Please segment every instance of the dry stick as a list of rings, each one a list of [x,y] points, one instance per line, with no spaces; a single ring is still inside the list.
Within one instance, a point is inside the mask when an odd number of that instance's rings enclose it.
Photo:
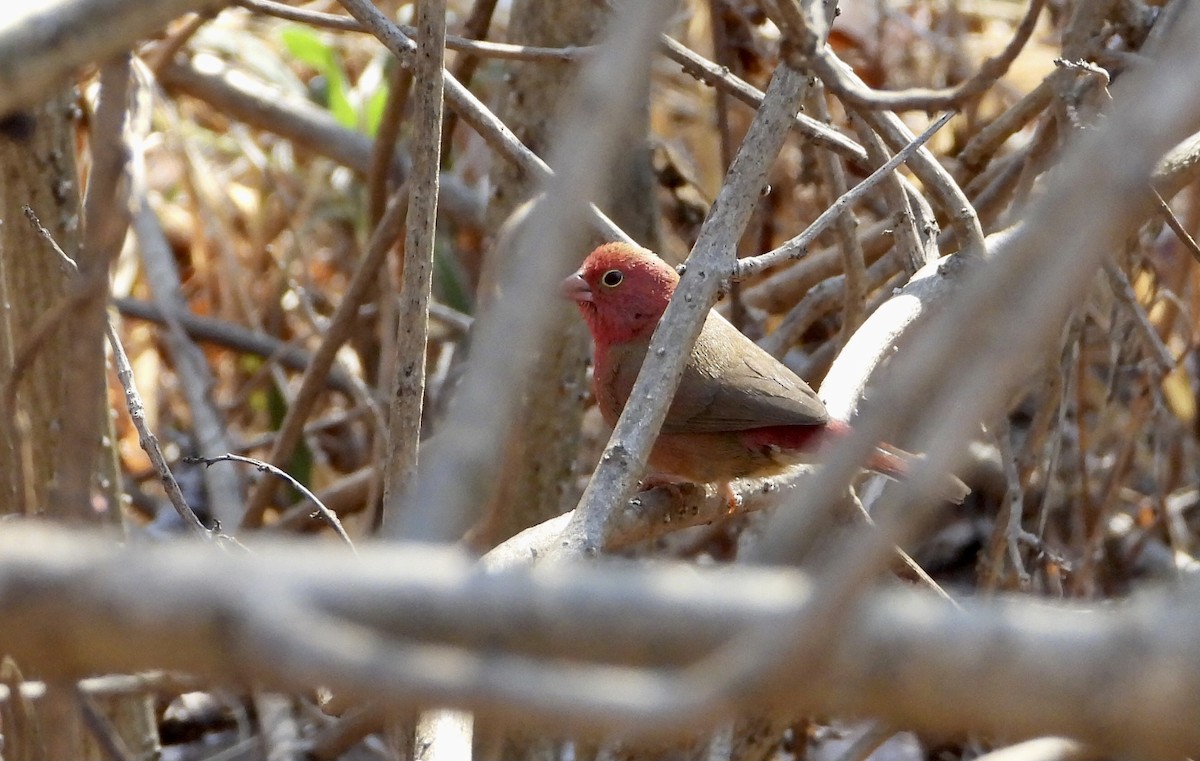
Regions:
[[[537,180],[545,181],[553,174],[549,166],[518,139],[497,116],[481,103],[478,98],[448,73],[444,72],[445,81],[444,85],[447,104],[494,150]],[[410,65],[417,45],[368,0],[340,0],[341,4],[391,52],[405,65]],[[616,240],[633,243],[631,239],[593,204],[589,204],[590,222],[594,229],[608,240]]]
[[[863,250],[857,235],[858,222],[851,207],[845,206],[837,217],[836,230],[844,277],[841,340],[843,346],[865,317],[865,304],[867,289],[867,278]],[[827,200],[831,203],[848,192],[845,172],[840,159],[826,151],[817,150],[817,161],[823,177],[823,185],[828,193]],[[824,89],[819,83],[813,86],[808,101],[817,118],[824,123],[830,120]]]
[[[60,417],[62,426],[58,468],[52,494],[64,516],[86,520],[94,514],[91,504],[92,484],[107,409],[104,349],[109,268],[121,249],[130,222],[129,195],[133,179],[129,161],[130,149],[127,137],[132,56],[125,52],[101,65],[98,100],[89,135],[92,163],[83,204],[83,241],[77,257],[78,274],[72,287],[87,294],[74,314],[65,351],[79,376],[75,386],[62,402]]]
[[[1195,261],[1200,264],[1200,247],[1183,225],[1168,204],[1157,191],[1153,191],[1155,200],[1160,212],[1168,226]]]
[[[783,631],[815,609],[811,579],[792,570],[742,567],[698,568],[691,564],[561,566],[547,572],[484,574],[467,558],[446,547],[365,547],[360,557],[302,542],[263,544],[254,555],[233,552],[214,565],[209,547],[113,547],[110,540],[25,525],[0,532],[0,570],[8,592],[0,598],[0,647],[53,680],[91,673],[164,667],[214,679],[300,690],[319,682],[394,712],[434,701],[451,702],[487,716],[570,730],[641,732],[663,737],[692,728],[675,709],[695,705],[678,671],[723,641],[745,648],[745,628],[767,625]],[[1173,758],[1185,756],[1200,743],[1194,716],[1200,689],[1195,671],[1177,666],[1195,661],[1200,648],[1195,622],[1200,606],[1194,589],[1166,594],[1138,593],[1125,605],[1107,609],[1026,601],[965,601],[961,612],[930,596],[899,589],[873,593],[856,605],[825,668],[807,673],[797,662],[779,663],[779,672],[804,685],[793,707],[804,712],[845,711],[946,736],[970,730],[999,735],[1073,735],[1119,755]],[[879,664],[889,664],[889,679],[879,679]],[[47,621],[60,636],[45,636]]]
[[[395,65],[389,75],[389,93],[373,145],[371,171],[368,177],[368,215],[371,225],[377,225],[386,205],[389,188],[387,169],[394,159],[401,126],[401,119],[406,108],[413,80],[413,73],[403,66]],[[386,399],[392,390],[397,362],[395,325],[399,308],[399,301],[393,277],[384,277],[380,283],[381,301],[377,324],[382,327],[379,343],[379,360],[374,381],[380,399]],[[366,502],[372,513],[368,524],[372,533],[378,532],[382,519],[383,470],[376,468],[373,472]],[[383,425],[376,426],[371,442],[373,462],[382,463],[387,455],[388,435]]]
[[[997,150],[1014,134],[1044,111],[1050,104],[1058,87],[1055,81],[1064,79],[1067,75],[1063,69],[1055,69],[1036,87],[998,117],[984,126],[972,136],[956,158],[957,164],[956,178],[961,184],[975,176],[985,168]]]
[[[164,311],[156,304],[146,301],[128,298],[116,298],[113,302],[122,317],[143,320],[166,326],[173,322],[179,325],[189,339],[209,343],[238,352],[255,355],[291,370],[303,372],[311,363],[311,354],[299,346],[225,320],[197,315],[191,312],[177,309]],[[329,388],[351,397],[356,393],[353,384],[343,368],[334,365],[325,380]]]
[[[679,64],[684,72],[700,81],[728,93],[752,108],[757,109],[762,105],[764,93],[730,72],[726,68],[709,61],[667,35],[660,36],[660,48],[664,55]],[[830,126],[802,114],[795,114],[792,127],[818,146],[833,151],[863,169],[868,169],[866,151],[851,139]]]
[[[129,750],[119,732],[117,732],[111,721],[98,709],[90,696],[77,685],[74,690],[77,705],[83,718],[83,723],[88,729],[109,761],[133,761],[134,757]]]
[[[1131,283],[1123,270],[1112,260],[1104,262],[1103,268],[1113,290],[1118,298],[1130,312],[1143,338],[1146,350],[1151,359],[1157,366],[1159,375],[1165,375],[1174,370],[1177,362],[1173,354],[1164,342],[1157,329],[1153,326],[1147,313],[1140,303]]]
[[[1029,149],[1028,145],[999,161],[995,162],[976,178],[979,188],[968,187],[966,191],[972,198],[972,203],[983,225],[993,229],[996,225],[996,221],[1007,207],[1011,207],[1017,185],[1021,178],[1026,162],[1030,155]]]
[[[377,224],[386,206],[389,190],[388,183],[392,174],[391,169],[395,161],[396,145],[400,135],[402,118],[408,103],[408,96],[412,81],[412,72],[401,66],[395,66],[389,75],[387,100],[372,144],[370,166],[367,177],[368,219],[372,225]]]
[[[74,71],[83,65],[128,51],[139,40],[152,37],[173,19],[190,11],[202,13],[219,10],[229,0],[168,0],[147,4],[139,0],[48,0],[22,8],[22,12],[4,14],[0,22],[0,116],[41,100],[70,78]]]
[[[768,510],[784,503],[790,492],[802,485],[808,477],[807,469],[798,468],[781,475],[764,479],[735,482],[736,507],[731,508],[729,500],[714,488],[689,483],[640,491],[613,513],[603,549],[610,552],[692,527],[712,524],[735,515]],[[492,571],[532,564],[553,554],[560,536],[574,516],[573,510],[522,531],[485,554],[481,561],[485,568]]]
[[[686,73],[722,91],[727,92],[753,108],[761,106],[763,96],[762,92],[730,73],[726,67],[719,66],[705,59],[668,36],[663,35],[660,40],[662,52],[669,58],[678,63]],[[878,167],[867,155],[865,149],[830,126],[802,114],[794,115],[793,128],[819,147],[826,148],[854,164],[857,168],[869,172]],[[906,180],[901,178],[912,204],[926,204],[919,192]]]
[[[320,494],[321,500],[334,512],[341,516],[363,511],[370,504],[371,490],[377,478],[377,469],[372,465],[368,465],[342,477],[322,490]],[[301,500],[286,509],[267,530],[272,531],[296,530],[305,527],[314,516],[311,509],[305,501]]]
[[[1038,178],[1052,167],[1052,159],[1059,157],[1066,142],[1061,120],[1048,115],[1036,125],[1033,136],[1021,152],[1023,158],[1020,171],[1013,185],[1006,215],[1002,218],[1004,226],[1018,222],[1017,215],[1025,210]]]
[[[419,48],[414,69],[413,171],[410,179],[408,225],[404,251],[399,316],[396,329],[395,362],[388,427],[387,454],[384,469],[384,531],[389,535],[400,524],[395,512],[415,487],[425,387],[429,320],[428,306],[431,294],[442,136],[445,23],[445,0],[418,0],[417,7]]]
[[[142,259],[142,272],[157,306],[156,312],[166,326],[163,337],[168,355],[175,368],[191,414],[196,450],[201,455],[210,456],[234,449],[227,434],[225,418],[210,397],[215,382],[205,355],[193,341],[181,323],[179,315],[186,312],[177,265],[160,223],[149,203],[144,186],[136,188],[133,232]],[[241,518],[244,501],[244,483],[238,478],[218,477],[206,474],[204,481],[209,500],[210,512],[222,526],[235,527]]]
[[[710,20],[713,55],[714,63],[730,73],[741,73],[740,60],[731,50],[726,18],[727,0],[708,0],[707,7]],[[719,171],[723,174],[727,171],[736,154],[736,145],[731,129],[729,107],[729,93],[720,88],[714,88],[716,120],[719,145]],[[732,280],[730,284],[727,303],[729,321],[740,330],[744,328],[747,318],[741,283]],[[758,253],[758,234],[743,235],[738,245],[738,255]],[[761,230],[764,210],[760,212],[759,219],[752,218],[750,224],[754,224]],[[727,739],[731,737],[732,727],[719,734]],[[718,735],[710,737],[710,743],[718,743]],[[817,115],[820,121],[828,123],[828,117]]]
[[[845,273],[825,279],[808,290],[803,297],[783,318],[773,331],[759,342],[762,347],[776,357],[782,357],[794,343],[798,341],[810,327],[825,315],[835,310],[840,303],[844,304],[847,279]],[[884,256],[873,263],[865,272],[864,292],[871,292],[883,285],[901,269],[892,256]]]
[[[498,0],[475,0],[470,13],[463,25],[464,36],[474,39],[482,39],[486,38]],[[457,59],[453,73],[454,77],[468,88],[482,58],[465,53]],[[445,116],[441,149],[444,164],[449,156],[452,146],[454,133],[457,126],[457,115],[452,112]]]
[[[306,423],[304,432],[306,436],[328,431],[371,416],[374,411],[365,405],[360,405],[343,411],[337,411]],[[241,451],[250,451],[271,445],[277,436],[276,432],[268,431],[243,440],[240,447]]]
[[[842,82],[830,86],[832,92],[845,102],[859,108],[895,111],[931,111],[948,109],[961,110],[965,102],[982,95],[1007,73],[1009,68],[1030,38],[1045,4],[1045,0],[1031,0],[1025,15],[1016,29],[1012,38],[1001,53],[984,61],[976,73],[956,86],[937,90],[916,88],[899,91],[882,91]]]
[[[545,60],[569,62],[586,58],[594,53],[594,48],[574,46],[555,48],[540,47],[491,42],[448,34],[445,40],[445,48],[483,58],[536,61]],[[369,33],[365,25],[352,17],[303,9],[268,0],[236,0],[237,5],[261,14],[335,30],[362,33]],[[396,25],[402,32],[410,37],[416,36],[417,30],[413,26]],[[457,79],[463,80],[461,72],[455,75]]]
[[[710,19],[714,63],[726,71],[730,71],[730,67],[738,64],[730,51],[727,26],[725,18],[726,0],[708,0],[707,6]],[[736,149],[730,129],[728,107],[729,93],[724,89],[715,87],[715,109],[720,151],[720,167],[722,171],[727,170],[734,157]],[[828,122],[828,117],[819,115],[818,119],[823,122]]]
[[[769,274],[743,292],[749,305],[774,313],[790,308],[815,285],[841,273],[839,256],[836,247],[825,247],[809,254],[788,268]],[[893,247],[890,220],[878,220],[861,230],[861,243],[868,266],[887,255]]]
[[[894,173],[884,182],[883,193],[889,209],[896,249],[905,265],[905,272],[913,273],[938,257],[937,236],[938,228],[934,215],[922,196],[916,194],[910,195],[905,192],[898,173]],[[852,118],[870,157],[876,161],[886,160],[887,151],[881,139],[856,113]]]
[[[865,761],[896,732],[885,724],[879,723],[873,723],[866,728],[835,761]]]
[[[799,259],[806,253],[808,245],[833,224],[844,210],[861,198],[898,167],[914,156],[925,142],[954,116],[954,112],[948,112],[934,122],[920,135],[873,172],[865,179],[840,197],[832,204],[800,234],[770,252],[738,261],[734,270],[734,278],[741,279],[758,274],[770,267],[790,259]]]
[[[910,168],[920,181],[925,185],[930,196],[940,204],[948,218],[959,242],[959,253],[968,258],[977,258],[984,254],[982,228],[966,196],[950,174],[928,150],[923,148],[917,151],[909,163]],[[880,136],[891,149],[898,150],[913,139],[912,133],[895,113],[861,110],[857,113],[869,127]],[[819,60],[827,69],[821,77],[826,81],[834,76],[857,80],[856,75],[844,63],[831,56]]]
[[[690,254],[683,277],[654,333],[644,363],[609,442],[562,539],[562,556],[593,554],[602,548],[616,509],[631,496],[681,376],[685,362],[727,273],[734,270],[736,245],[765,184],[767,173],[781,148],[807,86],[807,75],[783,64],[774,73],[768,92],[727,174],[727,178]]]
[[[1200,176],[1200,132],[1182,141],[1164,156],[1155,169],[1152,179],[1153,187],[1165,198],[1169,199]]]
[[[273,463],[287,462],[302,437],[304,423],[323,386],[339,350],[353,329],[360,305],[378,276],[378,272],[402,230],[407,209],[406,188],[402,186],[393,197],[368,243],[366,251],[347,287],[341,302],[329,322],[321,342],[279,427],[279,436],[266,461]],[[242,520],[242,526],[255,527],[261,524],[263,515],[273,493],[276,481],[265,478],[252,493]]]
[[[1021,590],[1027,591],[1031,580],[1020,554],[1019,543],[1022,532],[1021,522],[1024,510],[1024,502],[1020,470],[1012,445],[1011,428],[1006,419],[993,426],[994,435],[1000,451],[1006,484],[1006,490],[1000,511],[997,513],[986,550],[986,564],[980,561],[979,584],[982,589],[988,591],[995,590],[1004,579],[1005,558],[1010,562]]]
[[[217,11],[213,10],[193,15],[184,26],[173,33],[163,42],[154,46],[150,52],[145,58],[145,65],[152,72],[156,73],[166,64],[173,59],[183,46],[197,34],[203,26],[216,17]]]
[[[169,500],[188,530],[194,534],[209,538],[209,532],[189,506],[168,465],[155,435],[146,423],[143,404],[135,384],[132,368],[111,318],[106,321],[106,334],[113,352],[116,373],[124,391],[128,410],[141,444],[157,473]],[[50,233],[41,223],[32,209],[25,207],[26,217],[56,254],[65,267],[78,277],[78,266],[61,248]]]
[[[318,729],[305,744],[306,757],[315,761],[336,761],[368,736],[384,729],[385,723],[379,709],[373,706],[361,706],[352,709],[332,722],[326,727]]]
[[[939,597],[949,603],[957,609],[961,609],[960,605],[917,563],[915,559],[900,546],[895,546],[892,551],[900,560],[916,577],[919,582],[927,587]],[[851,489],[848,493],[848,500],[866,526],[875,526],[875,521],[865,507]]]
[[[182,461],[190,463],[201,463],[210,468],[214,463],[227,461],[240,462],[251,465],[261,472],[266,472],[286,482],[307,498],[312,501],[321,517],[332,527],[337,535],[357,554],[357,550],[342,525],[336,513],[328,508],[316,495],[299,481],[281,469],[258,459],[229,453],[213,457],[185,457]]]
[[[194,535],[211,538],[209,532],[189,506],[163,454],[156,436],[147,425],[142,401],[135,384],[132,368],[115,328],[110,319],[107,325],[107,334],[113,353],[117,376],[123,388],[130,417],[139,435],[139,443],[148,456],[163,486],[169,501],[183,522],[184,526]]]

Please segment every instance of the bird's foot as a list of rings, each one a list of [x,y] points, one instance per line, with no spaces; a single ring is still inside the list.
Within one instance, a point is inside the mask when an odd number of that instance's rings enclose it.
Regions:
[[[688,497],[687,490],[702,488],[703,485],[665,473],[650,473],[640,481],[640,490],[645,491],[658,488],[668,489],[674,499],[681,500]],[[741,498],[736,494],[730,482],[720,482],[716,485],[717,495],[723,499],[727,507],[726,515],[734,515],[742,512],[743,503]]]
[[[641,480],[639,489],[643,491],[659,488],[663,488],[669,490],[674,498],[682,498],[686,489],[694,485],[693,482],[665,473],[650,473]]]

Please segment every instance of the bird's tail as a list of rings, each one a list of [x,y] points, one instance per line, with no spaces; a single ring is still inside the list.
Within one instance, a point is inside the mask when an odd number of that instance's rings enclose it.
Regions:
[[[906,480],[911,470],[911,461],[918,456],[886,445],[878,447],[866,463],[865,467],[872,471],[897,480]],[[951,474],[947,473],[939,487],[940,497],[959,505],[971,491],[963,481]]]

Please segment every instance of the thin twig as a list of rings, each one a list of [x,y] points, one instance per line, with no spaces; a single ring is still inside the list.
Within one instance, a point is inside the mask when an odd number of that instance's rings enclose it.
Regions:
[[[841,342],[845,343],[864,318],[867,283],[866,268],[862,247],[857,234],[857,219],[851,207],[843,206],[836,219],[836,234],[844,275]],[[845,170],[839,158],[827,151],[817,151],[817,161],[823,177],[823,185],[828,196],[825,200],[831,204],[848,192]],[[830,121],[824,88],[818,84],[813,87],[808,102],[817,118],[823,122]]]
[[[462,26],[463,36],[473,39],[482,40],[486,38],[498,0],[475,0],[471,10]],[[481,58],[463,51],[456,61],[453,73],[454,77],[469,88],[476,71],[482,62]],[[455,130],[457,126],[457,115],[453,112],[444,115],[444,120],[441,153],[444,166],[450,155]]]
[[[261,472],[266,472],[286,482],[307,498],[312,501],[321,517],[332,527],[337,535],[357,554],[357,550],[341,523],[336,513],[328,508],[316,495],[298,480],[283,470],[267,462],[253,458],[229,453],[212,457],[197,457],[191,456],[183,458],[183,462],[203,464],[207,467],[219,462],[227,461],[242,462],[253,466]]]
[[[832,204],[800,234],[770,252],[754,257],[748,257],[737,262],[733,276],[738,279],[750,277],[786,260],[801,258],[807,251],[807,246],[833,223],[845,209],[862,197],[898,167],[914,156],[924,143],[954,116],[954,112],[947,112],[929,126],[924,132],[853,188],[839,198]]]
[[[1002,506],[996,517],[986,553],[986,566],[981,559],[980,586],[986,590],[995,590],[1005,578],[1005,559],[1008,559],[1020,589],[1028,590],[1031,578],[1025,568],[1020,549],[1020,539],[1023,533],[1022,524],[1024,505],[1020,468],[1013,450],[1009,423],[1005,420],[994,426],[994,435],[999,448],[1007,487]]]
[[[1170,207],[1157,190],[1154,190],[1154,197],[1160,212],[1168,226],[1195,261],[1200,262],[1200,246],[1183,225]]]
[[[1160,374],[1164,375],[1172,371],[1176,365],[1175,357],[1154,326],[1145,310],[1140,303],[1131,283],[1125,273],[1115,262],[1109,260],[1104,263],[1104,270],[1115,293],[1120,301],[1131,314],[1143,338],[1148,355],[1157,366]]]
[[[882,723],[873,723],[868,726],[846,749],[835,761],[865,761],[890,738],[896,734],[895,730]]]
[[[754,109],[761,107],[765,93],[729,72],[726,68],[709,61],[666,34],[660,37],[660,47],[664,55],[679,64],[684,72],[707,84],[722,90]],[[816,145],[833,151],[862,169],[868,169],[866,151],[851,139],[831,127],[803,114],[794,114],[793,128]]]
[[[913,273],[938,257],[937,240],[937,224],[922,195],[916,194],[907,194],[899,181],[900,173],[894,173],[884,181],[882,191],[890,213],[888,220],[891,224],[892,236],[906,272]],[[883,141],[873,129],[855,113],[852,120],[872,160],[883,161],[887,159],[887,151]]]
[[[499,43],[466,38],[457,35],[447,34],[445,40],[445,48],[481,58],[534,61],[548,60],[569,62],[584,59],[594,54],[594,48],[577,46],[557,47],[540,47]],[[294,7],[270,0],[236,0],[237,4],[253,12],[334,30],[361,33],[370,33],[368,29],[355,18]],[[410,37],[417,37],[417,27],[397,25],[400,30]]]
[[[222,319],[199,315],[185,310],[165,311],[153,302],[132,298],[117,298],[112,301],[123,317],[146,321],[165,326],[171,321],[177,322],[189,338],[238,352],[258,356],[270,362],[276,362],[290,370],[304,372],[312,363],[312,354],[300,346]],[[355,395],[355,387],[345,368],[335,364],[324,378],[328,388],[350,397]]]
[[[115,327],[110,319],[107,324],[107,336],[112,349],[118,378],[124,390],[130,417],[139,435],[140,444],[154,466],[170,502],[188,530],[195,535],[211,538],[211,534],[188,504],[162,452],[156,436],[146,423],[143,404],[134,381],[133,369],[125,352]]]
[[[389,74],[387,99],[372,145],[370,167],[367,177],[368,219],[371,225],[377,225],[386,207],[390,191],[389,180],[393,179],[391,168],[395,164],[396,145],[400,135],[402,118],[407,105],[413,74],[405,67],[395,66]]]
[[[109,720],[96,707],[91,696],[76,685],[75,690],[76,701],[85,725],[91,733],[97,744],[110,761],[133,761],[134,757],[129,750],[120,734]]]

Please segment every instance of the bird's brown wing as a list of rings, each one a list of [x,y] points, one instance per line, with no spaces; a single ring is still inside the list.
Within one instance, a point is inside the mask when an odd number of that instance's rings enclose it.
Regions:
[[[781,425],[821,425],[829,420],[828,412],[813,390],[789,369],[743,335],[716,312],[711,312],[693,351],[662,429],[666,433],[680,433],[734,431]]]

